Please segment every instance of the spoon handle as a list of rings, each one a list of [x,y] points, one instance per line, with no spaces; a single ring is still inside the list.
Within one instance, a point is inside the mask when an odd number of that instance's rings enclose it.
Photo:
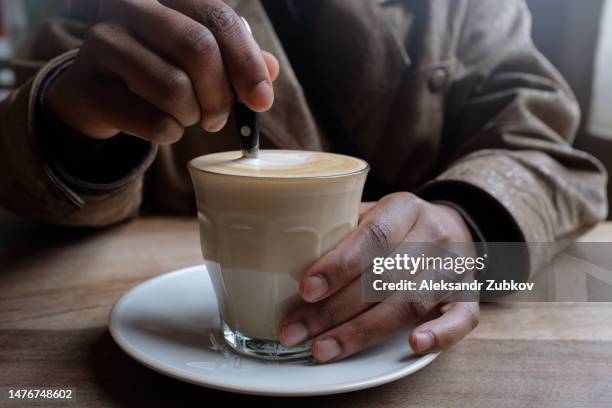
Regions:
[[[260,123],[259,113],[252,111],[244,104],[241,101],[237,100],[234,106],[234,113],[240,146],[242,150],[244,157],[253,158],[257,157],[259,149]]]
[[[250,110],[237,96],[233,111],[236,121],[239,143],[244,157],[251,158],[256,158],[258,155],[259,147],[260,125],[259,113]],[[251,28],[247,20],[243,16],[241,18],[248,31],[252,34]]]

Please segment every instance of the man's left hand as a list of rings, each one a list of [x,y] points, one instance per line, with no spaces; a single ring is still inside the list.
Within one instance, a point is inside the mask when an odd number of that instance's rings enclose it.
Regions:
[[[386,256],[400,243],[404,242],[445,244],[457,242],[464,243],[473,241],[471,233],[460,214],[454,209],[448,206],[429,203],[410,193],[396,193],[385,197],[378,202],[362,204],[358,228],[309,268],[300,284],[300,293],[305,302],[280,325],[279,336],[281,343],[288,347],[298,345],[309,339],[313,339],[313,357],[320,362],[331,362],[340,360],[359,352],[383,340],[404,327],[421,321],[438,309],[440,316],[417,326],[409,337],[409,343],[415,352],[422,354],[438,351],[452,346],[473,330],[478,323],[479,307],[477,302],[462,303],[456,302],[445,303],[431,302],[368,303],[362,301],[360,276],[376,257]]]

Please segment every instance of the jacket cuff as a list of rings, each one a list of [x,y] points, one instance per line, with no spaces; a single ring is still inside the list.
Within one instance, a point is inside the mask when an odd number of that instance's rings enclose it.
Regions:
[[[511,277],[505,275],[511,270],[514,275],[510,278],[521,280],[526,280],[532,271],[530,264],[530,257],[527,251],[514,251],[513,255],[520,254],[509,259],[504,254],[504,244],[490,245],[486,243],[525,242],[525,238],[511,212],[498,200],[486,190],[465,180],[446,179],[442,176],[417,190],[416,194],[428,201],[452,205],[462,216],[471,230],[476,242],[480,243],[476,245],[478,252],[487,253],[487,264],[484,275],[488,279],[502,280]]]
[[[512,214],[496,199],[485,190],[468,182],[460,180],[443,180],[437,179],[420,188],[416,193],[425,200],[452,203],[455,207],[460,209],[463,216],[481,241],[492,242],[523,242],[525,239]]]
[[[0,205],[10,211],[52,224],[95,227],[112,225],[138,215],[142,202],[143,176],[122,188],[106,193],[79,191],[70,187],[53,169],[42,151],[35,121],[36,103],[41,84],[48,74],[65,61],[74,58],[77,50],[66,53],[49,62],[39,69],[35,76],[11,93],[9,97],[0,103],[0,121],[3,125],[0,131],[0,163],[2,163],[3,175],[0,179]]]
[[[105,193],[120,189],[134,181],[146,171],[155,157],[156,149],[152,143],[124,134],[120,134],[108,140],[94,140],[70,128],[45,107],[44,99],[49,87],[73,62],[73,58],[65,58],[54,66],[41,80],[36,99],[35,124],[41,151],[53,172],[68,186],[78,191],[97,192]]]

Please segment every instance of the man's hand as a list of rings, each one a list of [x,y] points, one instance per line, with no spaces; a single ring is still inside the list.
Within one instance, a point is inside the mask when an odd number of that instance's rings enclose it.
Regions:
[[[329,362],[343,359],[379,342],[401,328],[420,321],[436,308],[440,308],[441,316],[418,326],[411,335],[409,341],[416,353],[427,353],[451,347],[477,326],[479,310],[478,303],[446,303],[418,302],[382,303],[374,304],[361,302],[360,277],[374,258],[387,255],[401,242],[429,242],[441,244],[455,242],[472,243],[471,233],[459,213],[447,206],[430,204],[409,193],[397,193],[388,196],[376,203],[363,204],[358,228],[346,238],[334,249],[325,255],[308,270],[300,285],[301,296],[306,302],[279,326],[279,340],[286,346],[294,346],[314,337],[313,352],[314,358],[320,362]]]
[[[91,138],[108,139],[122,132],[158,143],[173,143],[181,138],[185,128],[200,123],[209,133],[223,129],[231,110],[235,93],[251,110],[264,111],[271,107],[274,97],[272,83],[279,71],[278,62],[270,53],[262,52],[239,16],[221,0],[164,0],[160,1],[140,0],[101,0],[98,23],[89,30],[73,65],[52,84],[45,98],[45,105],[67,125]]]

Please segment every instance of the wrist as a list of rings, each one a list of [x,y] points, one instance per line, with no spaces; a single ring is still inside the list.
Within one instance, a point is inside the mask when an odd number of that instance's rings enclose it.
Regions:
[[[473,229],[466,220],[461,212],[460,212],[453,206],[443,202],[435,202],[431,205],[439,212],[439,216],[444,219],[448,229],[448,234],[452,242],[472,242],[479,241],[478,237],[474,234]]]

